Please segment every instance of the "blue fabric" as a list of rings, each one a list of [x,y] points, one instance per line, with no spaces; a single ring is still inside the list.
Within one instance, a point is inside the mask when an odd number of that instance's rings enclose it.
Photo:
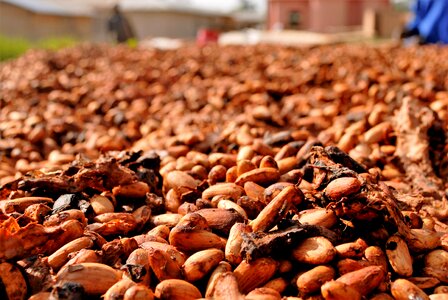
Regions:
[[[448,44],[448,0],[417,0],[413,7],[414,15],[414,19],[408,24],[407,28],[410,30],[417,29],[419,33],[427,43],[441,43]]]

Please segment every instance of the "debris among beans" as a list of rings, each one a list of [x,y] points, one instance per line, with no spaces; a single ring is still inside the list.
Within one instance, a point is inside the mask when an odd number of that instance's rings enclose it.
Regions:
[[[198,299],[432,299],[448,298],[448,49],[436,46],[409,48],[336,45],[307,48],[292,48],[266,45],[248,46],[188,46],[170,51],[103,46],[83,45],[54,52],[32,51],[0,67],[0,299]]]

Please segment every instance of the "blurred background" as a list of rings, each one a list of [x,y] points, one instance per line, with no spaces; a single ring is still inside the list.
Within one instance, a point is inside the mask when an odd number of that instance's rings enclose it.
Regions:
[[[0,59],[4,60],[16,56],[31,47],[55,49],[84,41],[93,42],[117,42],[108,25],[114,6],[119,5],[120,13],[126,18],[133,30],[132,39],[127,40],[130,45],[142,44],[168,48],[174,47],[185,41],[196,41],[197,43],[218,42],[225,44],[248,44],[260,42],[266,42],[290,44],[318,44],[340,42],[374,41],[397,38],[410,14],[408,10],[411,0],[217,0],[211,1],[201,0],[5,0],[0,0]]]

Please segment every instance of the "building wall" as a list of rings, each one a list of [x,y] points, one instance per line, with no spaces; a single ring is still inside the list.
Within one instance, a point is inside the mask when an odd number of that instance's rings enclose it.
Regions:
[[[388,6],[390,0],[270,0],[268,7],[268,28],[273,30],[276,24],[287,24],[290,11],[297,10],[301,11],[302,25],[299,29],[305,29],[313,31],[322,32],[343,31],[353,27],[361,27],[363,23],[363,15],[365,10],[370,9],[378,10]]]
[[[71,37],[82,40],[91,40],[92,36],[92,21],[90,17],[70,16],[57,16],[53,15],[37,14],[9,4],[2,2],[0,4],[0,33],[7,36],[20,37],[34,41],[46,38],[57,37]]]
[[[33,14],[32,21],[33,27],[34,27],[32,31],[35,39],[39,39],[51,37],[72,37],[81,40],[92,40],[92,19],[87,17],[70,17],[49,15],[37,14]]]
[[[329,32],[334,31],[339,28],[346,26],[346,13],[347,5],[345,0],[340,1],[330,0],[312,0],[310,7],[310,18],[311,20],[309,28],[310,30],[320,32]]]
[[[268,12],[268,28],[271,29],[277,28],[280,29],[301,29],[308,28],[310,24],[309,4],[310,0],[273,0],[269,1]],[[292,11],[297,11],[300,16],[300,22],[298,28],[292,28],[289,26],[290,12]]]
[[[157,11],[147,10],[145,11],[126,11],[124,14],[133,28],[137,38],[142,39],[153,37],[162,37],[192,39],[196,37],[197,31],[201,28],[210,28],[223,31],[233,29],[238,25],[228,17],[201,15],[185,12],[163,11]],[[113,37],[107,30],[107,23],[112,11],[103,9],[104,10],[98,10],[93,21],[93,35],[95,41],[113,41]]]
[[[2,35],[11,36],[17,37],[28,38],[30,35],[27,29],[32,28],[32,13],[17,7],[4,2],[0,2],[0,32]]]
[[[197,31],[201,28],[210,28],[218,30],[225,30],[229,25],[227,18],[216,16],[211,16],[192,14],[186,12],[150,11],[129,11],[125,13],[134,28],[134,29],[138,38],[157,37],[163,36],[173,38],[183,38],[190,39],[195,38]]]

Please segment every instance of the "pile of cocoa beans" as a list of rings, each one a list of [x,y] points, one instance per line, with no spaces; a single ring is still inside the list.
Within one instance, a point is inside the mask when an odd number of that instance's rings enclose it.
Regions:
[[[32,51],[17,59],[0,64],[0,299],[291,299],[448,299],[448,48],[433,45],[420,47],[340,45],[298,48],[267,45],[248,46],[188,45],[177,50],[133,49],[124,46],[83,45],[54,52]]]

